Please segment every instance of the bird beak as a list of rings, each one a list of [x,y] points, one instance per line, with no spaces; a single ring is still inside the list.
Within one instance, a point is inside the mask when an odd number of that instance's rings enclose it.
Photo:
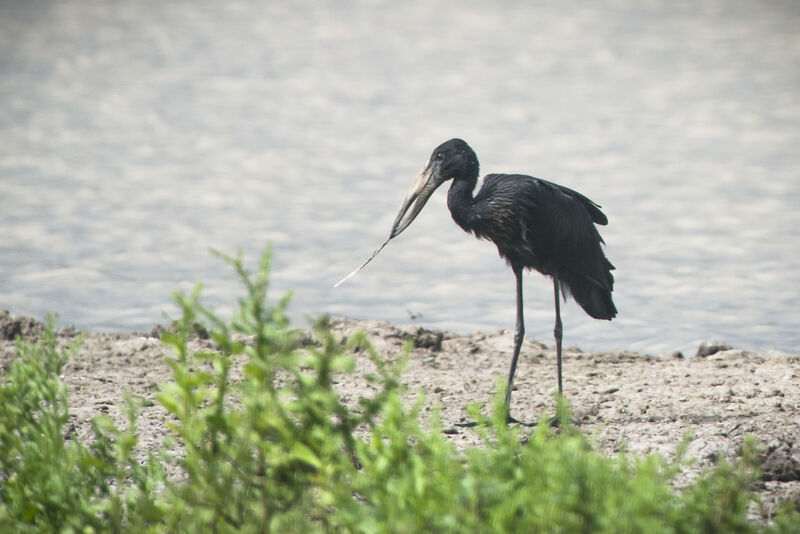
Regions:
[[[395,237],[407,228],[420,212],[432,194],[442,183],[439,179],[439,168],[438,163],[430,163],[420,172],[405,199],[394,222],[390,235],[390,239]],[[411,207],[410,213],[406,214]]]

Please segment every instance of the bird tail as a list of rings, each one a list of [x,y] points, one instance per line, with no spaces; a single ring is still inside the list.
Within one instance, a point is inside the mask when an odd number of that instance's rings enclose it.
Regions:
[[[612,299],[614,276],[609,272],[615,268],[607,259],[603,258],[606,268],[603,273],[602,279],[591,277],[585,274],[561,273],[559,277],[564,293],[570,293],[578,304],[593,318],[610,320],[616,316],[617,310]]]

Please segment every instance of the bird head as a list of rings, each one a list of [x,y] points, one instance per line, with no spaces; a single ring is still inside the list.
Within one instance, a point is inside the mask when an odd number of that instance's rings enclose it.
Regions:
[[[462,140],[455,138],[441,144],[433,151],[426,165],[418,175],[405,199],[395,220],[389,238],[394,238],[407,228],[420,212],[434,191],[445,182],[451,179],[466,179],[476,181],[479,167],[476,154],[468,144]]]

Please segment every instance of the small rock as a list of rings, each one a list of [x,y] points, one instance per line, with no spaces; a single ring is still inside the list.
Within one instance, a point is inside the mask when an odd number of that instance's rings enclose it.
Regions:
[[[45,325],[30,317],[13,317],[9,311],[5,310],[0,310],[0,339],[12,341],[19,337],[24,338],[35,337],[44,331]]]
[[[714,354],[718,352],[732,349],[731,345],[722,342],[714,341],[703,341],[699,346],[696,355],[698,357],[706,357]]]
[[[760,458],[760,465],[762,473],[761,480],[772,480],[784,482],[800,481],[800,452],[788,438],[788,436],[780,436],[770,441],[766,446]]]
[[[170,330],[159,324],[156,324],[148,333],[148,337],[159,339],[162,337],[163,332]]]
[[[170,325],[166,326],[157,324],[147,333],[146,337],[160,339],[163,333],[167,332],[175,334],[179,331],[179,327],[177,321],[173,321]],[[196,322],[189,327],[189,339],[200,339],[205,340],[210,338],[210,335],[205,326]]]
[[[74,325],[70,325],[59,330],[58,334],[64,337],[74,338],[78,335],[78,331]]]
[[[412,336],[415,348],[428,348],[435,352],[440,352],[442,349],[443,332],[434,330],[431,330],[420,327],[416,331]]]

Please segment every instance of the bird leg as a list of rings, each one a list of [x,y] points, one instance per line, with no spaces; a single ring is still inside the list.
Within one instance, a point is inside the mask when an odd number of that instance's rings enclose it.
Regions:
[[[556,317],[554,333],[556,343],[557,359],[557,373],[559,394],[563,394],[562,377],[562,324],[560,314],[560,282],[558,276],[554,274],[553,278],[554,284],[555,308]]]
[[[516,297],[517,311],[516,326],[514,338],[514,350],[509,375],[505,399],[506,417],[506,422],[521,424],[527,426],[534,426],[536,423],[523,423],[514,418],[510,414],[510,406],[511,396],[516,368],[525,332],[523,310],[523,285],[522,268],[513,267],[516,278]],[[477,422],[472,422],[455,423],[455,426],[462,427],[472,427],[477,426]]]
[[[513,385],[516,368],[525,332],[523,310],[523,289],[522,268],[513,267],[516,280],[516,303],[517,309],[516,326],[514,338],[514,349],[513,356],[510,368],[506,394],[505,399],[507,422],[520,422],[510,416],[510,404]]]
[[[516,326],[514,338],[514,349],[513,356],[510,368],[506,394],[505,397],[506,419],[506,423],[513,423],[520,424],[524,426],[535,426],[536,423],[528,423],[520,421],[510,415],[510,408],[511,396],[516,368],[525,332],[523,312],[522,283],[522,269],[513,268],[516,276],[516,291],[517,313]],[[478,425],[473,421],[456,423],[455,426],[462,427],[473,427]]]

